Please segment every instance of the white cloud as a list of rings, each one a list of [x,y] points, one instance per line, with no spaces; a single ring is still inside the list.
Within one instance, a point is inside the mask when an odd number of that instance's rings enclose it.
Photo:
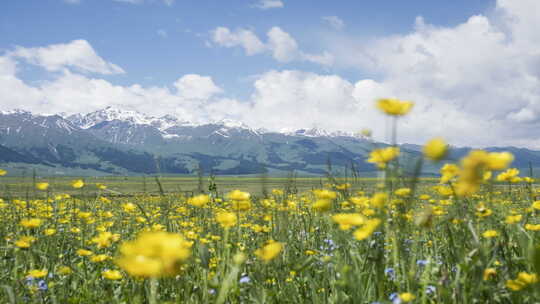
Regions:
[[[322,17],[322,19],[327,24],[335,29],[340,30],[344,28],[345,26],[345,25],[344,21],[340,18],[336,16],[326,16]]]
[[[278,27],[272,27],[267,34],[268,36],[268,47],[272,52],[273,57],[280,62],[289,62],[293,60],[297,57],[299,52],[297,43],[292,37],[292,36]]]
[[[245,51],[248,56],[263,52],[265,50],[265,46],[256,35],[252,31],[245,29],[239,29],[233,32],[225,27],[219,27],[212,31],[212,36],[213,42],[221,46],[229,48],[239,46],[243,47]]]
[[[540,140],[533,130],[540,126],[540,34],[533,29],[540,27],[540,20],[534,16],[540,7],[540,3],[534,0],[518,1],[499,0],[495,12],[486,15],[472,16],[464,23],[449,27],[442,27],[428,24],[421,17],[417,19],[415,28],[410,34],[381,37],[372,41],[358,41],[353,38],[328,40],[337,65],[350,67],[355,66],[364,72],[370,71],[379,76],[377,84],[387,92],[384,96],[394,96],[412,99],[417,103],[413,113],[400,132],[402,140],[421,143],[431,136],[442,135],[457,144],[470,145],[517,144],[540,147]]]
[[[117,65],[108,62],[100,57],[86,40],[75,40],[65,44],[56,44],[45,47],[30,48],[18,47],[13,51],[8,53],[8,56],[13,57],[22,58],[32,64],[38,65],[50,71],[59,71],[65,68],[74,68],[81,71],[105,74],[121,74],[125,71]]]
[[[203,100],[208,99],[215,95],[223,92],[223,90],[214,83],[211,77],[196,75],[198,74],[187,74],[177,80],[174,85],[178,90],[178,95],[183,97],[187,99],[201,99]]]
[[[300,50],[296,41],[291,35],[283,30],[279,27],[272,27],[267,33],[268,40],[266,44],[261,41],[256,34],[250,30],[244,29],[240,29],[233,31],[225,27],[219,27],[211,32],[212,36],[212,41],[219,46],[230,48],[239,46],[243,47],[247,55],[249,56],[265,52],[271,53],[274,59],[284,63],[294,61],[306,61],[324,65],[331,65],[333,62],[333,56],[327,52],[320,54],[314,54],[306,53]]]
[[[123,86],[115,85],[105,80],[77,73],[78,70],[100,70],[103,65],[82,64],[77,61],[49,62],[35,51],[30,56],[0,55],[0,103],[4,109],[18,106],[41,112],[71,112],[88,111],[109,105],[127,107],[153,114],[174,113],[187,120],[202,121],[225,118],[239,119],[251,125],[275,130],[317,127],[333,130],[355,131],[365,127],[372,128],[377,139],[385,139],[388,120],[374,108],[374,101],[381,97],[396,97],[415,101],[414,109],[408,116],[399,120],[398,139],[402,142],[421,143],[434,136],[444,136],[451,144],[476,146],[513,145],[540,148],[540,140],[536,132],[540,127],[540,38],[534,28],[540,28],[540,21],[532,14],[538,2],[531,0],[516,2],[499,0],[495,14],[473,16],[463,23],[450,27],[438,27],[418,19],[414,30],[409,34],[384,37],[370,41],[342,40],[330,50],[338,64],[373,72],[376,78],[351,81],[336,75],[323,75],[298,71],[270,71],[256,76],[253,81],[253,93],[246,102],[223,97],[226,93],[208,76],[194,75],[183,75],[170,87],[144,87],[138,84]],[[249,48],[239,31],[231,31],[225,28],[215,43],[227,47],[239,46],[252,54],[265,53],[275,56],[277,60],[308,60],[292,36],[281,30],[274,30],[272,41]],[[18,78],[17,71],[26,61],[56,71],[52,80],[31,85]],[[337,45],[345,45],[346,49],[339,49]],[[72,71],[64,67],[79,67]]]
[[[260,0],[260,1],[253,5],[253,7],[258,8],[264,10],[275,8],[282,8],[284,7],[284,3],[282,1],[278,0]]]

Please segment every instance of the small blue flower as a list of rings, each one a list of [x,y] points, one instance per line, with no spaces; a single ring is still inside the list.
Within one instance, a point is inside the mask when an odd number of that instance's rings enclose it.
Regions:
[[[239,283],[248,283],[250,282],[250,278],[248,276],[244,276],[240,278]]]
[[[428,285],[427,287],[426,285],[426,294],[430,295],[435,293],[436,291],[436,287],[432,285]]]
[[[38,280],[38,288],[39,290],[44,291],[48,290],[48,286],[46,282],[44,280],[40,280],[39,282]]]
[[[392,280],[395,279],[395,270],[392,268],[386,268],[384,271],[385,275],[390,277]]]
[[[393,293],[389,295],[389,300],[392,301],[393,304],[400,304],[401,302],[401,300],[398,293],[396,292]]]
[[[420,266],[424,266],[428,264],[428,261],[426,260],[417,260],[416,264]]]

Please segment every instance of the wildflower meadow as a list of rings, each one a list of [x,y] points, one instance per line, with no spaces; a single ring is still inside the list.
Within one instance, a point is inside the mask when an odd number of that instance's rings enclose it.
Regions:
[[[44,177],[35,179],[29,186],[33,191],[12,196],[6,189],[0,201],[1,236],[0,283],[0,303],[372,303],[540,303],[540,188],[534,176],[512,167],[513,155],[507,152],[489,152],[474,149],[461,160],[448,161],[449,146],[444,139],[436,137],[425,144],[422,158],[414,160],[415,174],[404,174],[397,140],[400,118],[414,110],[414,103],[395,99],[380,99],[376,105],[392,123],[392,142],[386,145],[374,146],[367,161],[379,169],[380,177],[367,180],[326,176],[324,184],[307,191],[298,191],[286,186],[259,193],[251,193],[239,186],[235,191],[222,191],[214,185],[188,195],[184,192],[170,193],[121,195],[108,189],[107,184],[95,184],[78,177],[60,191]],[[419,175],[426,162],[440,164],[442,173],[435,179],[426,179]],[[10,176],[3,169],[1,175]]]

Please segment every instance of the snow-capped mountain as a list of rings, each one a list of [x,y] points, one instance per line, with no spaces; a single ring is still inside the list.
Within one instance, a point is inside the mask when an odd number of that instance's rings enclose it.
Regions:
[[[67,115],[63,114],[43,115],[21,110],[0,111],[0,161],[17,167],[49,169],[53,172],[70,172],[74,174],[143,174],[165,173],[188,174],[196,171],[199,166],[206,172],[218,174],[257,174],[266,171],[277,174],[286,174],[292,170],[302,174],[325,174],[330,161],[335,170],[350,171],[375,172],[376,168],[365,161],[374,144],[384,147],[385,143],[374,143],[354,134],[343,132],[331,132],[318,128],[312,128],[278,132],[252,128],[244,123],[232,120],[224,120],[202,124],[192,123],[171,115],[158,117],[110,107],[86,114]],[[528,168],[529,162],[535,167],[540,168],[540,152],[508,147],[516,157],[514,164],[517,168]],[[421,155],[421,149],[411,145],[402,145],[403,165]],[[468,153],[468,148],[454,148],[451,155],[454,160]],[[440,164],[427,164],[423,172],[438,172]],[[491,151],[500,151],[500,148],[487,148]]]
[[[229,119],[225,119],[204,124],[198,124],[180,119],[170,114],[160,117],[156,117],[129,110],[124,110],[110,106],[87,114],[76,114],[64,117],[73,124],[83,129],[96,133],[97,136],[114,143],[140,144],[147,140],[156,141],[158,136],[163,140],[185,139],[194,137],[215,136],[227,138],[236,136],[247,137],[253,136],[257,137],[269,133],[277,133],[262,128],[254,129],[242,122]],[[294,136],[317,137],[328,137],[345,136],[354,137],[354,134],[345,132],[330,132],[317,128],[301,129],[291,132],[277,132],[285,135]]]

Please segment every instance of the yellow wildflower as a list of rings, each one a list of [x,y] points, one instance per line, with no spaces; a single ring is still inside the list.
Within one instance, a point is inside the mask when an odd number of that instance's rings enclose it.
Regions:
[[[510,215],[505,218],[505,223],[508,224],[513,224],[517,223],[522,220],[522,215]]]
[[[25,228],[35,228],[39,227],[42,223],[42,220],[38,218],[32,218],[28,219],[22,219],[19,224]]]
[[[336,198],[337,197],[337,193],[336,192],[324,189],[316,189],[314,190],[313,191],[314,195],[319,199],[324,200],[332,200]]]
[[[26,276],[28,278],[32,277],[33,278],[40,278],[45,277],[48,273],[49,272],[45,269],[40,270],[36,269],[29,271]]]
[[[514,291],[518,291],[523,289],[530,285],[531,285],[538,282],[538,278],[536,274],[531,274],[524,272],[520,272],[515,280],[507,280],[506,285],[508,288]]]
[[[239,190],[234,190],[228,193],[228,197],[230,200],[237,201],[246,201],[250,199],[250,193],[241,191]]]
[[[367,162],[376,164],[378,168],[382,169],[386,168],[388,162],[389,162],[393,160],[399,156],[400,152],[400,151],[399,147],[385,147],[387,148],[375,149],[371,152],[367,161]]]
[[[80,179],[76,179],[78,180],[74,180],[71,182],[71,186],[76,189],[81,188],[84,186],[84,181]]]
[[[78,249],[76,253],[80,256],[89,256],[93,254],[93,252],[85,249]]]
[[[399,294],[399,299],[403,302],[410,302],[414,300],[416,298],[412,293],[406,292],[407,293],[403,293]]]
[[[142,232],[136,240],[123,243],[120,248],[121,255],[115,262],[131,275],[141,277],[157,277],[174,275],[178,273],[180,263],[184,261],[190,256],[192,243],[187,241],[179,234],[164,232]]]
[[[335,222],[339,224],[339,228],[342,230],[348,230],[354,226],[358,226],[363,224],[366,222],[366,218],[362,215],[357,213],[339,213],[332,216],[332,220]]]
[[[205,194],[201,194],[190,198],[188,199],[188,203],[194,206],[198,207],[202,207],[207,204],[210,200],[210,198],[209,196]]]
[[[49,183],[45,182],[39,182],[41,183],[36,183],[36,187],[39,191],[40,190],[44,191],[48,189],[49,185]]]
[[[427,142],[423,149],[423,152],[425,156],[429,159],[436,161],[438,161],[446,157],[448,150],[448,144],[441,138],[434,138]]]
[[[482,236],[485,238],[493,238],[498,236],[500,234],[495,230],[488,230],[484,232],[483,231]]]
[[[25,249],[30,247],[32,243],[36,240],[34,237],[30,236],[23,236],[14,243],[17,247]]]
[[[235,226],[237,222],[237,218],[236,214],[229,212],[220,212],[216,214],[216,220],[223,228],[227,228]]]
[[[388,199],[388,195],[386,193],[378,192],[373,195],[370,201],[372,206],[376,208],[383,208],[385,205]]]
[[[526,230],[535,231],[540,231],[540,224],[526,224],[525,227]]]
[[[411,189],[409,188],[399,188],[401,189],[397,189],[394,193],[395,193],[395,195],[402,197],[406,197],[410,195],[411,191]]]
[[[313,210],[320,212],[324,212],[329,210],[331,207],[331,200],[327,199],[319,199],[315,201],[312,206]]]
[[[354,232],[354,237],[358,240],[363,240],[371,236],[377,227],[381,224],[381,220],[376,218],[375,219],[371,219],[367,220],[365,224]]]
[[[122,274],[117,270],[106,270],[102,272],[102,277],[109,280],[118,280],[122,279]]]
[[[394,116],[402,116],[407,114],[413,107],[414,103],[409,101],[402,101],[398,99],[392,98],[384,98],[377,101],[377,107],[383,112],[389,115]]]
[[[266,245],[259,249],[255,250],[255,255],[265,262],[268,262],[278,256],[278,254],[282,251],[283,247],[283,243],[277,242],[270,240]]]
[[[486,268],[483,273],[483,280],[486,281],[491,279],[496,276],[497,273],[495,268]]]

